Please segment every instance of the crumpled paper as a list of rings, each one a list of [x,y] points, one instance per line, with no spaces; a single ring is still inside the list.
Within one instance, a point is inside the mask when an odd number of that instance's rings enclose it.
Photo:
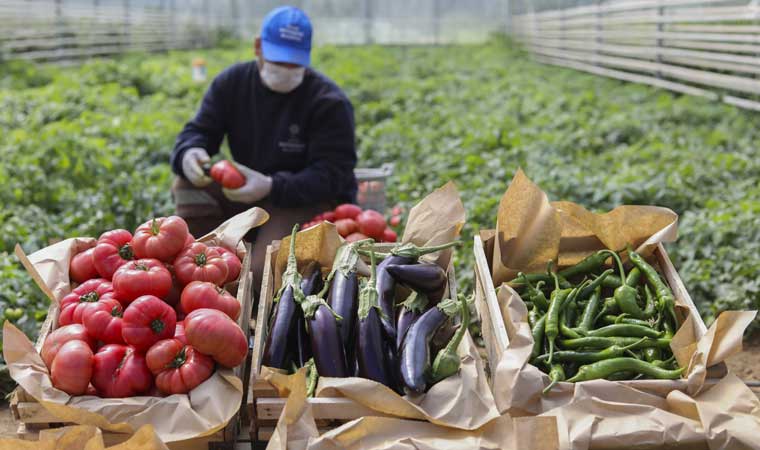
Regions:
[[[239,409],[243,391],[243,382],[228,369],[217,370],[210,378],[186,395],[173,395],[165,397],[135,397],[119,399],[108,399],[91,396],[71,396],[53,387],[48,371],[36,348],[23,333],[7,321],[3,328],[3,351],[11,377],[44,407],[63,422],[95,426],[112,432],[131,433],[146,424],[151,424],[162,442],[172,442],[210,435],[223,428]],[[18,247],[16,253],[39,286],[52,300],[48,319],[54,324],[58,314],[57,302],[70,291],[69,262],[72,255],[95,244],[92,238],[71,238],[42,249],[26,258]],[[268,215],[262,208],[252,208],[226,221],[216,230],[200,239],[204,242],[213,242],[244,253],[246,249],[239,242],[247,231],[266,222]]]
[[[112,446],[106,446],[100,429],[93,426],[81,425],[42,430],[40,431],[38,440],[33,441],[10,438],[0,438],[0,450],[117,450],[169,450],[166,446],[157,436],[153,427],[148,424],[141,427],[131,436],[123,442]]]
[[[498,361],[492,361],[494,395],[500,412],[516,415],[557,417],[561,448],[579,450],[602,448],[654,448],[677,444],[689,448],[730,449],[747,447],[751,435],[757,436],[760,431],[760,413],[754,394],[731,374],[712,386],[707,370],[741,350],[743,332],[756,315],[754,311],[724,312],[704,334],[692,310],[686,307],[676,291],[679,314],[683,321],[670,345],[680,365],[686,368],[684,378],[677,380],[647,380],[614,382],[598,380],[573,384],[561,382],[545,396],[541,392],[549,383],[549,377],[529,362],[533,341],[527,321],[527,308],[515,291],[504,283],[498,290],[498,304],[508,337],[507,345]],[[629,241],[643,254],[650,254],[659,243],[674,240],[677,234],[677,216],[669,209],[647,206],[622,206],[604,214],[594,214],[570,202],[549,202],[545,194],[520,171],[515,176],[500,205],[491,263],[494,285],[509,281],[519,272],[544,271],[549,260],[564,266],[573,264],[600,248],[623,249]]]

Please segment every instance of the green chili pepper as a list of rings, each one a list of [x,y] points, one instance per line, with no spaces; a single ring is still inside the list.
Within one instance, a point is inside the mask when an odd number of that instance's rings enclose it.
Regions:
[[[551,355],[554,353],[555,341],[559,335],[559,321],[560,313],[564,305],[565,301],[573,289],[559,289],[559,280],[555,273],[555,289],[550,296],[550,304],[546,315],[545,334],[549,344],[549,351],[550,357],[548,361],[551,365],[552,361]]]
[[[582,332],[586,332],[590,330],[594,323],[594,319],[601,302],[601,287],[597,287],[592,294],[584,309],[583,313],[580,320],[579,329]]]
[[[676,362],[675,357],[674,355],[669,358],[665,360],[657,360],[651,361],[651,364],[665,369],[669,369],[678,368],[677,365],[677,360]]]
[[[554,280],[552,274],[546,273],[533,273],[531,274],[524,274],[524,277],[520,279],[516,278],[511,281],[507,283],[510,287],[515,288],[519,287],[524,285],[527,280],[533,283],[537,283],[542,281],[545,283],[552,283]],[[572,284],[563,277],[558,275],[559,282],[559,286],[564,289],[571,288]]]
[[[629,247],[628,250],[630,260],[644,275],[649,283],[655,291],[655,295],[660,305],[662,312],[668,314],[674,325],[678,323],[675,313],[675,299],[670,289],[663,281],[655,269],[650,265],[637,253]]]
[[[529,311],[528,316],[528,322],[531,328],[531,329],[535,328],[536,324],[542,315],[539,310],[535,307]]]
[[[527,300],[531,302],[545,312],[548,309],[549,303],[540,287],[545,283],[543,281],[539,281],[536,286],[532,284],[525,274],[519,272],[517,279],[522,279],[525,283],[527,290],[526,294]]]
[[[624,284],[615,289],[613,296],[621,311],[628,314],[633,317],[639,319],[645,319],[644,313],[637,304],[636,294],[637,296],[637,291],[634,287]],[[598,253],[602,253],[611,256],[618,267],[621,279],[626,280],[626,278],[622,262],[618,254],[610,250],[602,250]]]
[[[620,312],[618,305],[614,298],[609,297],[604,299],[604,301],[602,305],[602,309],[594,319],[594,323],[598,322],[600,318],[607,314],[619,314]]]
[[[549,377],[551,381],[549,385],[543,390],[543,394],[548,393],[558,382],[566,380],[565,374],[563,366],[560,364],[551,364],[551,368],[549,373]]]
[[[626,278],[626,280],[625,284],[632,287],[636,287],[639,283],[641,272],[637,267],[634,267],[634,268],[630,270]]]
[[[656,311],[657,302],[648,284],[644,284],[644,289],[646,301],[646,306],[644,312],[645,315],[650,318],[653,317]]]
[[[622,371],[631,371],[649,376],[656,379],[679,379],[684,369],[680,368],[675,370],[666,370],[650,363],[633,358],[625,357],[616,358],[599,361],[588,365],[581,366],[573,377],[567,380],[569,382],[576,382],[604,378],[614,373]]]
[[[652,322],[636,319],[630,318],[624,313],[618,316],[610,315],[606,315],[601,318],[602,322],[608,325],[623,323],[626,324],[632,324],[650,327],[652,326]]]
[[[662,359],[662,353],[660,348],[654,347],[650,347],[642,350],[643,356],[645,361],[652,363],[655,361]]]
[[[559,271],[558,275],[567,279],[575,276],[588,274],[603,266],[607,258],[603,255],[599,255],[598,253],[592,253],[576,264]]]
[[[603,285],[605,279],[613,273],[613,269],[608,269],[595,278],[592,282],[585,286],[580,292],[578,296],[579,299],[584,299],[590,296],[594,291],[598,287]]]
[[[587,333],[587,337],[644,337],[657,338],[661,337],[662,333],[647,326],[643,326],[639,325],[622,323],[623,324],[615,324],[606,326],[598,329],[592,330]]]
[[[668,349],[670,345],[671,339],[667,338],[662,338],[654,339],[648,338],[644,340],[634,337],[583,337],[576,339],[559,340],[559,345],[564,348],[569,349],[591,348],[602,349],[615,345],[626,346],[636,343],[637,344],[630,348],[635,349],[645,348],[654,346],[659,348]]]
[[[619,371],[621,372],[616,372],[609,375],[604,378],[610,381],[617,381],[630,380],[636,377],[638,375],[634,372],[630,371]]]
[[[532,351],[531,356],[531,360],[540,354],[542,350],[542,347],[545,330],[545,327],[547,315],[545,314],[537,321],[535,325],[532,329],[532,334],[534,342]]]
[[[611,274],[606,277],[605,278],[602,283],[602,286],[606,288],[615,289],[622,285],[623,283],[621,279],[617,275]]]
[[[616,358],[621,356],[632,348],[644,340],[642,339],[626,346],[613,345],[600,351],[594,352],[557,351],[554,354],[554,359],[563,362],[591,363],[607,359]],[[545,362],[548,357],[546,353],[535,358],[535,362]]]

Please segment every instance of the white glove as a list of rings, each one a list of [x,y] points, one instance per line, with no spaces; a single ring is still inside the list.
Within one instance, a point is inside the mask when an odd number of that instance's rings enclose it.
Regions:
[[[246,179],[245,185],[237,189],[223,189],[224,194],[230,201],[249,204],[254,203],[268,196],[271,191],[272,183],[272,178],[241,164],[233,162],[238,169]]]
[[[187,150],[184,154],[182,160],[182,170],[186,178],[196,187],[201,188],[209,185],[212,181],[211,177],[206,176],[203,170],[202,165],[210,162],[210,158],[205,149],[195,147]]]

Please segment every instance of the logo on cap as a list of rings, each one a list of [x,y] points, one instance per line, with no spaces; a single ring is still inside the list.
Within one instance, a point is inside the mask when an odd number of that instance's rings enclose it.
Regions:
[[[280,38],[285,40],[289,40],[297,42],[302,42],[304,37],[304,33],[299,27],[295,25],[290,24],[279,28]]]

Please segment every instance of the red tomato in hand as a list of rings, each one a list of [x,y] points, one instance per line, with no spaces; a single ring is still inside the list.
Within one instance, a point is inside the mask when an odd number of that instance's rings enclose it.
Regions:
[[[94,248],[90,248],[73,256],[70,262],[69,275],[71,280],[78,283],[82,283],[90,279],[98,277],[98,273],[95,267],[93,259],[93,254]]]
[[[194,348],[176,339],[167,339],[158,342],[149,349],[146,355],[146,361],[149,369],[155,376],[155,382],[159,390],[168,394],[185,394],[192,390],[210,377],[214,369],[214,360],[210,357],[199,352]]]
[[[67,325],[77,323],[82,323],[82,318],[85,311],[90,308],[96,306],[101,299],[113,298],[114,295],[112,283],[102,278],[95,278],[87,281],[76,288],[62,299],[60,305],[61,311],[58,320],[59,326]]]
[[[369,237],[359,232],[355,232],[345,237],[346,242],[354,242],[366,239]]]
[[[226,189],[237,189],[245,185],[246,179],[233,163],[227,160],[221,160],[213,165],[210,170],[210,175],[212,179]]]
[[[228,270],[228,274],[225,283],[236,281],[238,279],[242,266],[242,262],[234,252],[229,250],[226,248],[220,246],[218,247],[211,247],[220,252],[221,255],[227,264]]]
[[[380,241],[383,237],[383,233],[386,227],[385,218],[379,212],[372,210],[365,210],[356,219],[358,224],[359,230],[361,233]]]
[[[91,348],[86,342],[79,340],[73,340],[67,342],[61,346],[52,361],[50,368],[52,382],[53,386],[71,395],[82,395],[86,393],[93,371],[93,353]]]
[[[222,285],[226,281],[229,269],[226,262],[217,249],[213,247],[207,247],[204,243],[196,242],[181,251],[174,261],[173,265],[175,274],[180,284],[184,286],[193,281],[206,281],[211,282],[217,285]]]
[[[358,224],[352,219],[338,219],[335,223],[336,229],[341,237],[346,237],[349,235],[358,231]]]
[[[129,231],[122,229],[117,229],[103,233],[99,238],[97,244],[94,248],[93,258],[95,268],[101,277],[111,280],[114,273],[119,267],[129,261],[134,259],[134,254],[130,245],[132,239],[132,235]]]
[[[186,345],[188,344],[184,328],[184,321],[179,321],[176,323],[174,339],[178,340],[184,344]]]
[[[110,344],[101,348],[94,356],[93,372],[91,381],[101,397],[114,398],[132,397],[148,392],[153,384],[153,377],[147,366],[144,355],[131,346],[115,344]]]
[[[195,310],[203,308],[209,308],[221,311],[228,315],[233,320],[237,320],[240,314],[240,304],[237,299],[224,289],[208,282],[194,281],[187,285],[183,290],[181,296],[181,302],[183,311],[187,314]]]
[[[114,299],[110,298],[101,300],[85,311],[82,316],[82,322],[89,334],[96,339],[107,344],[125,344],[122,336],[123,310],[121,303]]]
[[[214,309],[202,308],[189,313],[185,319],[185,331],[188,343],[202,353],[210,356],[219,364],[232,369],[242,363],[248,353],[248,346],[246,338],[240,327],[224,313]]]
[[[122,334],[125,342],[143,352],[160,340],[174,337],[176,322],[176,314],[173,308],[157,297],[150,295],[144,295],[132,302],[125,310],[123,315]]]
[[[41,357],[48,368],[52,366],[53,360],[60,349],[66,342],[78,340],[86,343],[90,348],[94,348],[94,340],[88,333],[84,326],[80,324],[73,324],[60,327],[54,330],[46,337],[41,350]]]
[[[334,211],[330,211],[323,213],[323,215],[322,220],[330,222],[335,223],[336,219],[336,215]]]
[[[394,231],[390,229],[386,228],[384,231],[382,240],[385,242],[396,242],[397,240],[397,233]]]
[[[356,219],[362,211],[360,207],[356,205],[352,204],[342,204],[335,208],[334,214],[336,220],[349,218],[350,219]]]
[[[143,295],[152,295],[161,298],[167,297],[172,287],[172,277],[170,272],[161,261],[155,259],[147,258],[129,262],[123,265],[114,273],[113,278],[114,295],[126,305],[136,298]]]
[[[183,248],[189,233],[187,223],[181,218],[177,216],[156,218],[141,225],[135,231],[131,244],[134,254],[138,258],[154,258],[166,262],[171,262]]]

